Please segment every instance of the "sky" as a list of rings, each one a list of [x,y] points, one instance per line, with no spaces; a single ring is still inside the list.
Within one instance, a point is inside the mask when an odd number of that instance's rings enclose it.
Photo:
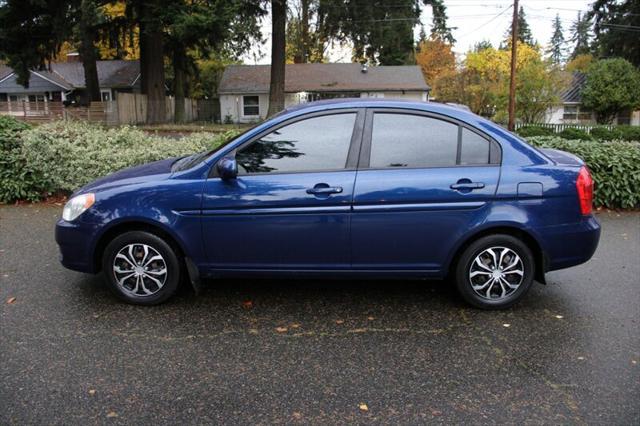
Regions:
[[[498,46],[511,22],[513,12],[511,6],[514,0],[443,0],[447,7],[448,25],[456,28],[453,32],[456,43],[453,49],[456,54],[461,56],[481,40],[490,40],[494,46]],[[543,46],[547,45],[552,34],[552,22],[559,13],[566,39],[570,38],[570,26],[576,19],[578,11],[587,12],[593,0],[520,0],[520,4],[523,8],[534,38]],[[262,31],[266,42],[240,58],[247,64],[270,64],[270,46],[271,24],[270,16],[266,16],[262,22]],[[329,62],[351,62],[351,57],[350,47],[346,46],[334,46],[329,49]],[[424,25],[428,35],[431,25],[431,7],[424,7],[420,20]],[[416,39],[418,38],[419,26],[414,29]]]

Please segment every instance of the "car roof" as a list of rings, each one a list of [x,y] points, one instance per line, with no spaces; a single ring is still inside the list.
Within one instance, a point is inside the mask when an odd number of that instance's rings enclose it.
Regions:
[[[280,115],[285,116],[294,115],[298,115],[302,113],[319,111],[342,108],[389,108],[412,109],[430,112],[445,115],[465,121],[478,119],[480,117],[461,107],[432,102],[415,101],[400,99],[358,98],[342,98],[338,99],[322,100],[298,104],[286,108]]]

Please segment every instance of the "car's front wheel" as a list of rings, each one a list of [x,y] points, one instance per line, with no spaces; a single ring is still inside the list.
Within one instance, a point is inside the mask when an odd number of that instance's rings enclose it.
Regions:
[[[533,255],[529,247],[520,240],[510,235],[497,234],[483,237],[470,244],[464,251],[458,260],[455,272],[456,285],[459,292],[466,301],[474,306],[485,309],[500,309],[507,308],[519,301],[530,288],[533,282],[535,263]]]
[[[129,231],[115,238],[105,247],[103,258],[103,270],[110,288],[118,297],[127,302],[136,304],[149,305],[158,304],[166,300],[176,292],[180,278],[180,262],[175,252],[168,243],[161,238],[148,232],[140,231]]]

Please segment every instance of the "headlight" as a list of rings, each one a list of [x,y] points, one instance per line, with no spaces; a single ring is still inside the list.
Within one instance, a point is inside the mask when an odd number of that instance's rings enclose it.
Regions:
[[[93,205],[95,201],[95,194],[91,193],[86,193],[74,197],[67,202],[64,207],[62,216],[64,220],[68,221],[72,221]]]

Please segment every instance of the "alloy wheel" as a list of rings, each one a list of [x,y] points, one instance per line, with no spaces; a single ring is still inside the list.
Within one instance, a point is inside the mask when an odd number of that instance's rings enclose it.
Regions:
[[[114,259],[113,264],[113,272],[118,286],[127,293],[139,297],[150,296],[158,292],[164,285],[167,278],[167,268],[165,260],[157,250],[147,244],[139,243],[133,243],[125,246],[119,250]]]
[[[484,250],[477,255],[471,264],[469,271],[469,280],[474,291],[478,295],[486,299],[495,300],[503,299],[509,296],[518,289],[524,278],[524,265],[521,259],[515,251],[506,247],[491,247]]]

